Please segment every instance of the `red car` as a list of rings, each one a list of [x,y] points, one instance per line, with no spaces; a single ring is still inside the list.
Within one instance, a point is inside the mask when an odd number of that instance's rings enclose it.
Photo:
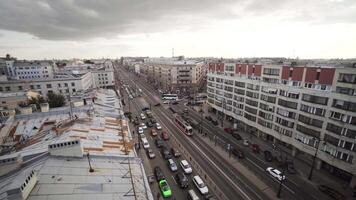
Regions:
[[[233,133],[233,129],[231,128],[224,128],[224,131],[227,133],[232,134]]]
[[[167,132],[166,131],[162,131],[161,136],[162,139],[165,140],[169,140],[169,136]]]

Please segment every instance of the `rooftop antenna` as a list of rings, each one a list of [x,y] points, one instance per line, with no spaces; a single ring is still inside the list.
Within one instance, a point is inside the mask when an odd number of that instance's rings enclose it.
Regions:
[[[89,171],[90,172],[92,172],[90,173],[94,172],[94,170],[91,165],[90,159],[90,155],[88,151],[87,156],[89,164],[89,168],[90,166]]]
[[[174,58],[174,48],[172,48],[172,58]]]

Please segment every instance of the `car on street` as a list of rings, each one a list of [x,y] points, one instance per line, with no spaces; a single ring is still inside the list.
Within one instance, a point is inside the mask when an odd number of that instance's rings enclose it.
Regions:
[[[142,113],[141,112],[140,116],[142,120],[145,120],[146,118],[146,116]]]
[[[319,185],[318,188],[320,191],[332,198],[336,200],[342,200],[346,199],[344,195],[338,191],[333,188],[329,187],[325,185]]]
[[[212,121],[213,120],[211,116],[206,116],[205,119],[209,120],[207,121]]]
[[[145,123],[141,123],[140,125],[143,129],[147,129],[147,127]]]
[[[147,127],[153,127],[153,124],[149,121],[147,122],[146,123]]]
[[[287,167],[287,172],[290,174],[295,174],[296,172],[294,165],[294,162],[292,160],[288,160],[286,163]]]
[[[245,146],[249,146],[249,141],[246,139],[243,140],[243,145]]]
[[[187,188],[189,185],[189,180],[187,176],[183,173],[179,172],[181,173],[177,173],[175,177],[177,184],[182,188]]]
[[[147,150],[146,148],[146,152],[147,156],[151,159],[155,158],[155,155],[152,149],[148,148]]]
[[[157,136],[157,131],[155,129],[151,129],[151,135],[153,136]]]
[[[270,151],[266,150],[264,152],[264,157],[267,162],[272,162],[273,158],[272,153]]]
[[[161,150],[162,157],[166,160],[171,159],[172,158],[172,154],[170,153],[167,147],[162,147]]]
[[[141,143],[142,141],[143,148],[148,149],[150,146],[148,141],[146,137],[142,138],[141,139]]]
[[[157,130],[161,130],[162,128],[160,124],[158,123],[156,123],[156,128]]]
[[[162,139],[165,140],[169,140],[169,136],[167,132],[166,131],[162,131],[161,136]]]
[[[159,137],[155,139],[155,143],[157,148],[160,148],[164,146],[164,141],[160,138]]]
[[[231,128],[224,128],[224,131],[229,134],[232,134],[233,133],[233,129]]]
[[[154,169],[154,173],[157,181],[159,181],[165,179],[165,177],[162,170],[159,166],[156,166]]]
[[[210,121],[214,124],[213,125],[217,126],[218,125],[218,121],[216,120],[215,120]]]
[[[156,107],[162,105],[159,103],[157,103],[153,105]]]
[[[241,159],[245,158],[245,156],[242,150],[239,150],[235,148],[232,149],[232,154]]]
[[[145,107],[141,109],[143,110],[141,111],[145,112],[145,111],[149,110],[149,107]]]
[[[159,186],[164,198],[167,198],[171,196],[172,194],[172,192],[169,186],[167,181],[166,180],[162,180],[160,181],[159,182]]]
[[[175,157],[180,157],[181,155],[181,154],[177,149],[172,147],[171,150],[172,155]]]
[[[233,137],[237,140],[242,140],[242,138],[238,133],[234,132],[232,133],[232,137]]]
[[[173,159],[168,159],[168,164],[169,168],[172,172],[176,172],[178,169],[176,164]]]
[[[188,108],[184,108],[183,113],[188,113]]]
[[[169,104],[171,102],[169,100],[165,100],[164,102],[163,100],[163,104]]]
[[[176,105],[180,103],[178,101],[174,101],[173,100],[172,105]]]
[[[281,174],[283,173],[277,169],[270,167],[269,166],[266,170],[269,174],[276,178],[280,181],[284,180],[285,179],[285,175]]]
[[[208,188],[200,177],[200,176],[197,175],[193,177],[193,182],[194,184],[202,195],[207,194],[208,194],[209,191]]]
[[[215,196],[212,194],[208,194],[204,196],[204,200],[217,200],[216,196]]]
[[[192,173],[192,169],[189,163],[185,160],[181,160],[180,162],[180,166],[181,166],[185,174],[191,174]]]
[[[143,134],[144,131],[142,127],[138,127],[138,132],[139,134]]]

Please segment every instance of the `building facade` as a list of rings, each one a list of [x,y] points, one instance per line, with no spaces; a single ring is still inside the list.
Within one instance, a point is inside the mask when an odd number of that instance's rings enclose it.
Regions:
[[[317,150],[317,168],[324,168],[349,180],[353,187],[356,182],[356,111],[356,68],[349,67],[317,66],[302,66],[286,64],[253,64],[213,62],[208,65],[207,85],[208,103],[222,115],[231,117],[238,124],[249,133],[264,139],[283,144],[291,148],[294,154],[300,151],[313,156]]]

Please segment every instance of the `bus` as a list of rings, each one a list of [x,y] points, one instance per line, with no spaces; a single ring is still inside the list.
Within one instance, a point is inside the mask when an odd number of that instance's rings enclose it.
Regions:
[[[163,94],[162,96],[162,100],[176,100],[174,101],[178,100],[178,95],[176,94]]]
[[[193,130],[190,124],[188,123],[184,120],[178,115],[176,115],[174,121],[177,127],[185,134],[189,136],[192,136],[193,134]]]

